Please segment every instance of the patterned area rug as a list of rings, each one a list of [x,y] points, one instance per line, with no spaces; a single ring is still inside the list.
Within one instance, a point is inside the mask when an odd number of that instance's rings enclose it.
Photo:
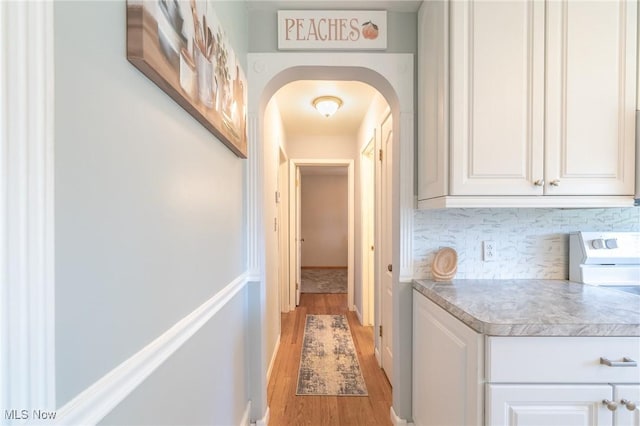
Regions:
[[[298,378],[297,395],[363,396],[367,396],[367,390],[362,374],[349,327],[347,318],[343,315],[307,315]]]
[[[316,269],[312,268],[308,269],[301,269],[301,293],[347,293],[347,269]]]

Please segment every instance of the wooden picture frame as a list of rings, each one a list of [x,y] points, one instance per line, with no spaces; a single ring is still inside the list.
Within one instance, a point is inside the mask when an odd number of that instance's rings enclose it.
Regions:
[[[127,59],[220,140],[239,157],[247,158],[247,81],[239,61],[230,45],[214,9],[214,0],[127,0]]]

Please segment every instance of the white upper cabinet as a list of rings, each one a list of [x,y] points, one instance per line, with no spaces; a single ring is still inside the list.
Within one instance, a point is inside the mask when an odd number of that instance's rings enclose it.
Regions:
[[[463,0],[447,2],[424,2],[419,15],[419,207],[506,206],[553,206],[564,207],[633,205],[635,173],[635,138],[637,7],[636,1],[486,1]]]
[[[542,178],[544,123],[544,2],[533,0],[501,2],[473,1],[455,1],[450,3],[450,97],[451,195],[542,195],[542,188],[532,183],[538,178]]]
[[[634,195],[636,77],[637,5],[635,1],[609,1],[547,1],[547,69],[545,169],[546,193],[550,195]]]

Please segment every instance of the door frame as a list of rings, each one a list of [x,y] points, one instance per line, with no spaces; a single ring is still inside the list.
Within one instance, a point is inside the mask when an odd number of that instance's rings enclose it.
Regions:
[[[378,185],[376,179],[376,161],[375,157],[377,142],[377,130],[373,129],[371,137],[361,150],[360,155],[360,181],[361,251],[361,279],[362,283],[361,300],[362,312],[361,323],[365,326],[373,326],[375,322],[375,317],[377,294],[375,281],[376,273],[376,248],[377,243],[376,220],[378,213],[376,205],[376,190]],[[369,239],[369,232],[373,228],[373,238]],[[369,247],[370,243],[374,246],[373,250]],[[374,251],[373,256],[370,251]],[[370,188],[366,190],[365,196],[365,188]]]
[[[393,303],[393,333],[394,365],[392,418],[394,422],[411,418],[411,368],[413,251],[413,223],[416,204],[414,170],[415,113],[414,104],[415,86],[414,55],[408,53],[330,52],[284,52],[248,53],[247,58],[248,102],[247,107],[248,140],[247,177],[247,270],[249,279],[264,283],[264,261],[265,257],[263,200],[265,196],[261,188],[264,176],[264,115],[268,102],[279,89],[290,82],[298,80],[326,80],[359,81],[370,85],[380,92],[390,106],[394,119],[393,189],[393,263],[398,266],[393,269],[395,296]],[[251,390],[252,418],[268,415],[268,406],[265,387]],[[259,377],[265,377],[271,354],[264,347],[250,366]],[[266,287],[261,284],[259,295],[259,311],[254,314],[262,317],[266,315]],[[264,326],[255,332],[263,336],[268,333]]]
[[[0,98],[3,104],[0,108],[0,202],[0,235],[6,236],[0,245],[0,344],[3,349],[0,358],[0,406],[7,408],[55,410],[55,236],[54,85],[54,6],[52,2],[0,2],[0,21],[8,24],[0,36]]]
[[[280,293],[280,298],[279,302],[280,308],[280,312],[285,313],[289,312],[290,308],[289,297],[289,289],[290,281],[289,277],[290,263],[290,254],[289,237],[290,233],[289,182],[289,159],[284,149],[280,146],[279,150],[278,179],[278,191],[276,197],[276,201],[278,205],[278,237],[279,271],[278,277]]]
[[[355,195],[354,172],[354,161],[350,159],[289,159],[289,170],[290,218],[295,218],[297,214],[296,187],[296,180],[297,170],[303,166],[326,167],[347,167],[348,179],[348,296],[348,304],[349,310],[354,310],[354,281],[355,263],[354,259],[355,225],[354,200]],[[297,235],[296,220],[289,220],[289,227],[290,267],[289,274],[290,288],[289,292],[290,310],[295,309],[297,292],[296,285],[298,268],[296,256],[296,241],[301,237]]]

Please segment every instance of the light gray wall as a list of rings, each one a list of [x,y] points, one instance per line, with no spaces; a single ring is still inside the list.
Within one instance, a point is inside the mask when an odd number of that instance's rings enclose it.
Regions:
[[[54,4],[55,46],[55,123],[56,341],[56,392],[60,407],[201,305],[245,271],[245,161],[238,158],[155,85],[126,60],[126,6],[124,1],[58,2]],[[178,418],[179,412],[203,413],[198,398],[184,398],[184,405],[170,404],[160,410],[164,397],[151,391],[154,386],[173,387],[180,374],[193,375],[200,368],[204,375],[214,367],[232,376],[228,398],[205,402],[222,418],[236,419],[238,408],[247,404],[247,389],[234,380],[244,381],[243,359],[245,304],[235,302],[233,312],[215,317],[202,333],[213,342],[203,346],[198,337],[148,381],[155,384],[139,389],[135,401],[123,403],[128,423],[144,422],[154,409],[166,419]],[[240,59],[245,63],[248,44],[247,12],[243,2],[216,2],[216,10]],[[194,381],[193,393],[207,392],[211,385]],[[207,423],[209,418],[193,418],[194,423]],[[241,322],[229,328],[229,317]]]
[[[247,333],[245,315],[247,300],[246,288],[230,302],[192,338],[183,345],[167,362],[162,365],[99,424],[106,425],[228,425],[239,425],[247,403],[236,396],[247,394],[248,374],[245,368],[248,354],[243,335]],[[205,354],[210,357],[216,362],[202,362]]]

